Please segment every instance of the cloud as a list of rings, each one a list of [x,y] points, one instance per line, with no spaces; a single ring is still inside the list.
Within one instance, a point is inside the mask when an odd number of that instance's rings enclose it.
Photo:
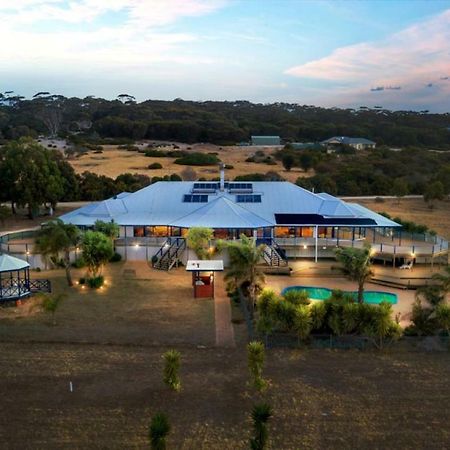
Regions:
[[[193,55],[184,50],[199,38],[192,32],[176,32],[164,28],[186,17],[199,17],[210,13],[226,5],[225,0],[82,0],[77,2],[57,0],[15,0],[6,4],[0,0],[0,42],[9,43],[0,47],[0,56],[3,70],[47,70],[48,72],[77,71],[102,68],[106,71],[116,70],[122,72],[140,68],[147,68],[156,62],[172,62],[182,64],[211,64],[211,58]],[[113,22],[108,20],[108,14],[118,14]]]
[[[337,88],[332,90],[338,94],[329,101],[337,102],[345,96],[350,101],[356,101],[367,94],[367,85],[375,86],[369,92],[378,92],[384,96],[393,95],[385,91],[403,91],[401,95],[407,102],[431,80],[444,80],[442,74],[448,72],[450,40],[450,8],[442,13],[405,29],[377,42],[366,42],[339,48],[326,57],[312,61],[287,69],[284,73],[295,77],[308,78],[328,82],[328,93],[330,94],[329,82],[333,83]],[[441,82],[441,89],[450,94],[450,89]],[[428,89],[428,95],[432,95]]]

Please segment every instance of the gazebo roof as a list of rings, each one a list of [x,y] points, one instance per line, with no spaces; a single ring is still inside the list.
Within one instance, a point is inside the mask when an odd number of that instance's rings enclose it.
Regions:
[[[29,267],[29,263],[25,261],[15,257],[5,254],[0,254],[0,272],[7,272],[21,270]]]

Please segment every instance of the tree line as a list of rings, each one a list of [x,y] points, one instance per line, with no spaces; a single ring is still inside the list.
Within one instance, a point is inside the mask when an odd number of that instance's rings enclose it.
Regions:
[[[132,96],[123,94],[113,101],[91,96],[83,98],[70,98],[39,91],[30,100],[10,92],[0,95],[0,139],[8,140],[26,136],[35,137],[39,135],[60,136],[99,142],[103,139],[129,140],[150,139],[178,141],[190,143],[205,142],[220,144],[232,144],[243,141],[248,141],[251,135],[278,135],[287,141],[320,141],[336,135],[362,137],[374,140],[378,145],[431,147],[438,149],[450,149],[450,114],[431,114],[426,111],[391,111],[384,109],[373,109],[363,106],[357,109],[326,108],[288,103],[257,104],[246,101],[211,101],[199,102],[176,99],[172,101],[149,100],[138,103]]]

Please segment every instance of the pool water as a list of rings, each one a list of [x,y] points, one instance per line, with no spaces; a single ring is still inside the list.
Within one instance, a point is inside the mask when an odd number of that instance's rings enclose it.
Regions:
[[[289,291],[295,290],[296,291],[305,291],[308,295],[310,299],[315,300],[327,300],[331,297],[332,293],[331,289],[321,287],[299,286],[291,286],[286,288],[282,290],[282,295]],[[393,304],[397,304],[397,295],[392,293],[380,291],[364,291],[363,298],[364,302],[370,304],[379,304],[382,302],[387,302]],[[343,291],[348,294],[350,294],[357,301],[358,292],[356,291]]]

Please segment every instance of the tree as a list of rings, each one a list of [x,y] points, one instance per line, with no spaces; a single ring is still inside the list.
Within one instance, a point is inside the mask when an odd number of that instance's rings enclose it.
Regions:
[[[440,181],[436,181],[431,183],[426,187],[424,194],[424,200],[431,206],[429,207],[433,207],[435,199],[436,200],[443,200],[445,196],[445,191],[443,183]]]
[[[392,188],[392,194],[396,196],[399,204],[401,198],[408,194],[409,190],[407,182],[404,179],[400,178],[396,178],[393,183]]]
[[[0,194],[11,201],[13,213],[15,212],[14,205],[27,206],[30,219],[35,217],[41,205],[49,203],[55,208],[58,201],[64,194],[64,183],[53,153],[29,139],[23,138],[18,141],[12,141],[2,148],[0,154]]]
[[[0,204],[0,223],[3,227],[7,218],[8,219],[11,215],[11,210],[7,206],[3,205]]]
[[[268,436],[267,423],[272,415],[272,410],[270,406],[266,403],[262,403],[254,406],[252,411],[252,415],[254,435],[250,442],[250,448],[253,450],[265,450],[267,447]]]
[[[169,433],[171,429],[168,417],[163,413],[160,412],[155,414],[152,418],[149,430],[149,437],[151,448],[153,450],[166,450],[166,438]]]
[[[293,166],[295,162],[295,160],[294,156],[290,153],[285,153],[284,155],[283,153],[282,161],[283,167],[288,171],[290,171]]]
[[[83,257],[86,263],[89,272],[94,278],[97,277],[101,267],[109,261],[114,254],[113,245],[110,238],[109,238],[103,233],[96,231],[88,231],[84,234],[81,245],[83,253]]]
[[[70,252],[80,243],[81,237],[80,231],[75,225],[67,224],[58,219],[44,225],[38,233],[36,241],[36,250],[46,258],[51,258],[58,259],[60,254],[63,253],[63,260],[67,282],[69,286],[73,285],[71,273],[71,269]]]
[[[226,247],[229,253],[230,263],[226,273],[225,278],[233,288],[244,288],[250,304],[250,310],[253,312],[258,293],[260,292],[265,280],[263,272],[258,266],[263,254],[264,249],[264,245],[257,246],[255,240],[242,234],[239,241],[228,242]]]
[[[181,382],[179,376],[179,371],[181,363],[181,354],[176,350],[169,350],[163,354],[163,358],[165,363],[164,367],[163,376],[164,383],[171,389],[178,392],[181,388]]]
[[[366,281],[372,274],[371,267],[371,249],[369,244],[362,249],[354,248],[336,248],[336,258],[343,266],[343,270],[353,281],[357,281],[358,285],[358,302],[361,303],[363,302],[364,285]]]
[[[313,166],[314,159],[310,153],[304,152],[300,155],[299,159],[299,163],[301,168],[306,172],[308,172]]]
[[[450,305],[446,304],[440,304],[435,308],[436,319],[439,325],[440,326],[446,331],[448,336],[450,337]]]
[[[214,232],[212,229],[204,227],[193,227],[189,229],[186,239],[187,245],[190,249],[194,250],[198,258],[202,260],[205,259],[210,259],[211,253],[210,248],[210,243],[214,236]]]
[[[51,314],[52,318],[52,325],[56,325],[55,315],[57,310],[62,302],[65,298],[65,294],[42,294],[43,298],[42,299],[42,306],[44,310],[45,311]]]
[[[264,343],[256,341],[251,341],[247,346],[248,366],[253,386],[256,390],[260,391],[266,388],[267,382],[263,379],[262,372],[264,364],[265,356],[265,352]]]
[[[105,222],[100,220],[97,220],[94,224],[94,231],[96,231],[100,232],[104,234],[113,241],[114,239],[118,237],[119,233],[119,226],[113,221],[109,222]]]

